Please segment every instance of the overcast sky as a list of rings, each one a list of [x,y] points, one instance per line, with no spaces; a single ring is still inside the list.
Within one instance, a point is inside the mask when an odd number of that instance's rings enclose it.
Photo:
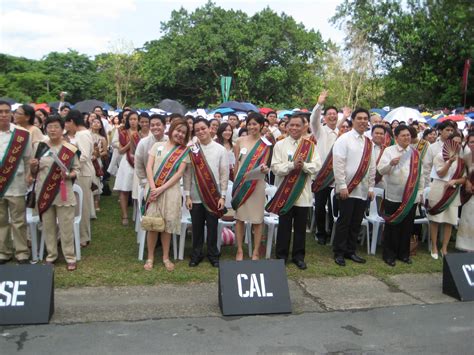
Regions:
[[[92,56],[110,50],[112,44],[122,39],[132,43],[134,47],[140,47],[146,42],[160,37],[160,22],[169,20],[172,11],[178,9],[182,6],[190,12],[205,4],[206,0],[186,0],[182,1],[162,0],[0,0],[1,13],[0,28],[0,52],[29,58],[38,59],[52,51],[65,52],[70,48]],[[335,8],[342,0],[293,0],[288,1],[234,0],[216,0],[217,5],[227,9],[239,9],[251,15],[268,6],[279,14],[283,12],[293,17],[296,21],[304,24],[307,29],[319,30],[325,40],[330,39],[338,43],[342,42],[343,33],[329,24],[328,20],[335,12]]]

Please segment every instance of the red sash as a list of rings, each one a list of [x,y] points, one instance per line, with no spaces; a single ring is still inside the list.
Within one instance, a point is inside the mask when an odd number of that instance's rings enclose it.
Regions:
[[[376,166],[377,166],[381,158],[385,148],[387,147],[383,144],[381,147],[381,149],[376,161]],[[380,175],[376,169],[375,184],[377,184],[382,180],[383,176],[381,174]]]
[[[212,214],[218,218],[222,217],[224,214],[224,210],[219,210],[218,205],[221,195],[219,191],[219,187],[203,153],[200,148],[200,144],[196,144],[197,149],[190,152],[190,158],[193,168],[196,186],[202,202],[205,208]]]
[[[130,146],[126,153],[126,156],[127,160],[131,167],[134,167],[134,155],[136,147],[138,144],[140,140],[140,136],[138,132],[134,132],[132,135],[127,129],[120,129],[119,132],[119,142],[121,146],[126,146],[124,145],[128,144],[130,140],[131,142]]]
[[[14,180],[14,176],[19,166],[25,151],[28,146],[29,140],[29,131],[22,129],[15,128],[12,133],[11,137],[3,158],[0,164],[0,198],[2,198],[7,191],[9,186]]]
[[[289,211],[300,196],[305,187],[308,174],[304,173],[301,169],[293,169],[284,179],[271,201],[267,204],[266,209],[268,211],[279,215],[283,215],[289,212]],[[310,160],[314,150],[314,144],[312,141],[303,138],[300,142],[294,154],[293,160],[302,159],[307,162]]]
[[[53,163],[47,176],[44,182],[38,198],[38,210],[40,218],[41,219],[42,214],[50,207],[56,196],[59,191],[61,179],[62,179],[61,168],[55,163]],[[63,145],[58,153],[58,158],[66,167],[70,167],[77,149],[73,145],[68,144],[68,148],[63,142]]]
[[[334,182],[333,159],[332,149],[331,149],[322,166],[316,177],[316,178],[312,184],[312,191],[317,192],[329,186]]]
[[[355,174],[350,182],[347,187],[349,194],[354,190],[354,188],[358,186],[367,173],[369,168],[371,159],[372,151],[372,144],[371,140],[367,137],[365,137],[365,142],[364,149],[362,155],[362,159],[357,170]]]
[[[461,189],[459,186],[454,187],[446,185],[446,188],[442,197],[433,207],[430,207],[428,201],[426,201],[427,212],[431,215],[435,215],[440,213],[447,209],[452,202],[456,196],[457,192]],[[457,166],[455,171],[451,179],[459,179],[463,176],[465,165],[464,159],[458,158],[457,161]]]

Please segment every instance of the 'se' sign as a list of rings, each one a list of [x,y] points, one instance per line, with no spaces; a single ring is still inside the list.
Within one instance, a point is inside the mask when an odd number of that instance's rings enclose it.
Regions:
[[[19,298],[27,295],[25,290],[20,290],[20,287],[27,285],[27,281],[4,281],[0,283],[0,307],[15,306],[24,306],[24,297],[21,301]]]
[[[250,282],[246,282],[249,278],[246,274],[237,274],[238,293],[241,298],[245,298],[250,297],[250,298],[257,297],[273,297],[273,292],[267,292],[266,289],[264,274],[262,273],[259,274],[259,281],[256,275],[254,272],[250,275]],[[243,288],[243,281],[244,279],[244,286],[249,286],[245,288]],[[242,290],[245,289],[245,292]]]
[[[470,264],[466,264],[462,266],[462,270],[463,270],[465,276],[468,283],[470,287],[474,286],[474,283],[469,274],[469,272],[473,272],[474,270],[474,264],[468,265]]]

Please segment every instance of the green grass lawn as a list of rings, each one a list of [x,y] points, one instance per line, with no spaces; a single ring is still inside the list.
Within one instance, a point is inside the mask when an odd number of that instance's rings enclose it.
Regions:
[[[117,194],[107,197],[102,197],[101,204],[101,210],[98,214],[98,219],[92,221],[92,241],[89,247],[82,249],[82,259],[78,264],[78,269],[74,272],[66,272],[64,260],[57,262],[55,270],[55,287],[142,285],[156,285],[162,283],[193,283],[217,281],[218,275],[218,270],[205,261],[195,268],[188,267],[191,244],[190,238],[186,238],[185,261],[175,261],[176,267],[175,272],[167,272],[161,264],[161,249],[156,249],[155,267],[151,272],[143,271],[143,261],[138,261],[138,246],[131,218],[129,227],[122,227]],[[389,276],[402,273],[429,273],[442,271],[442,260],[432,260],[428,252],[426,243],[419,245],[418,255],[413,258],[413,265],[407,265],[400,262],[393,268],[386,265],[381,258],[381,249],[379,245],[376,256],[367,256],[365,244],[359,247],[358,254],[368,259],[366,264],[358,264],[348,261],[346,267],[340,267],[335,264],[330,246],[321,246],[316,243],[312,235],[308,234],[306,246],[306,261],[309,269],[302,271],[298,270],[295,265],[289,263],[287,267],[288,277],[292,279],[311,278],[330,276],[338,277],[342,276],[371,275],[384,280]],[[222,255],[221,260],[231,260],[235,257],[236,247],[232,246],[222,247]],[[129,216],[133,212],[130,207]]]

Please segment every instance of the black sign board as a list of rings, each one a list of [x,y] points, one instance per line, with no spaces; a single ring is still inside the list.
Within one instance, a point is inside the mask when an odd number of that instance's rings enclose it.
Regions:
[[[54,311],[54,294],[53,290],[54,284],[53,278],[54,274],[52,265],[2,265],[0,268],[0,325],[27,324],[35,324],[48,323]]]
[[[219,269],[219,304],[223,315],[247,315],[264,314],[291,313],[291,305],[285,265],[283,260],[267,260],[253,261],[249,260],[247,261],[221,261]]]
[[[442,288],[444,293],[461,301],[474,301],[474,253],[451,253],[444,256],[443,271],[443,281]]]

